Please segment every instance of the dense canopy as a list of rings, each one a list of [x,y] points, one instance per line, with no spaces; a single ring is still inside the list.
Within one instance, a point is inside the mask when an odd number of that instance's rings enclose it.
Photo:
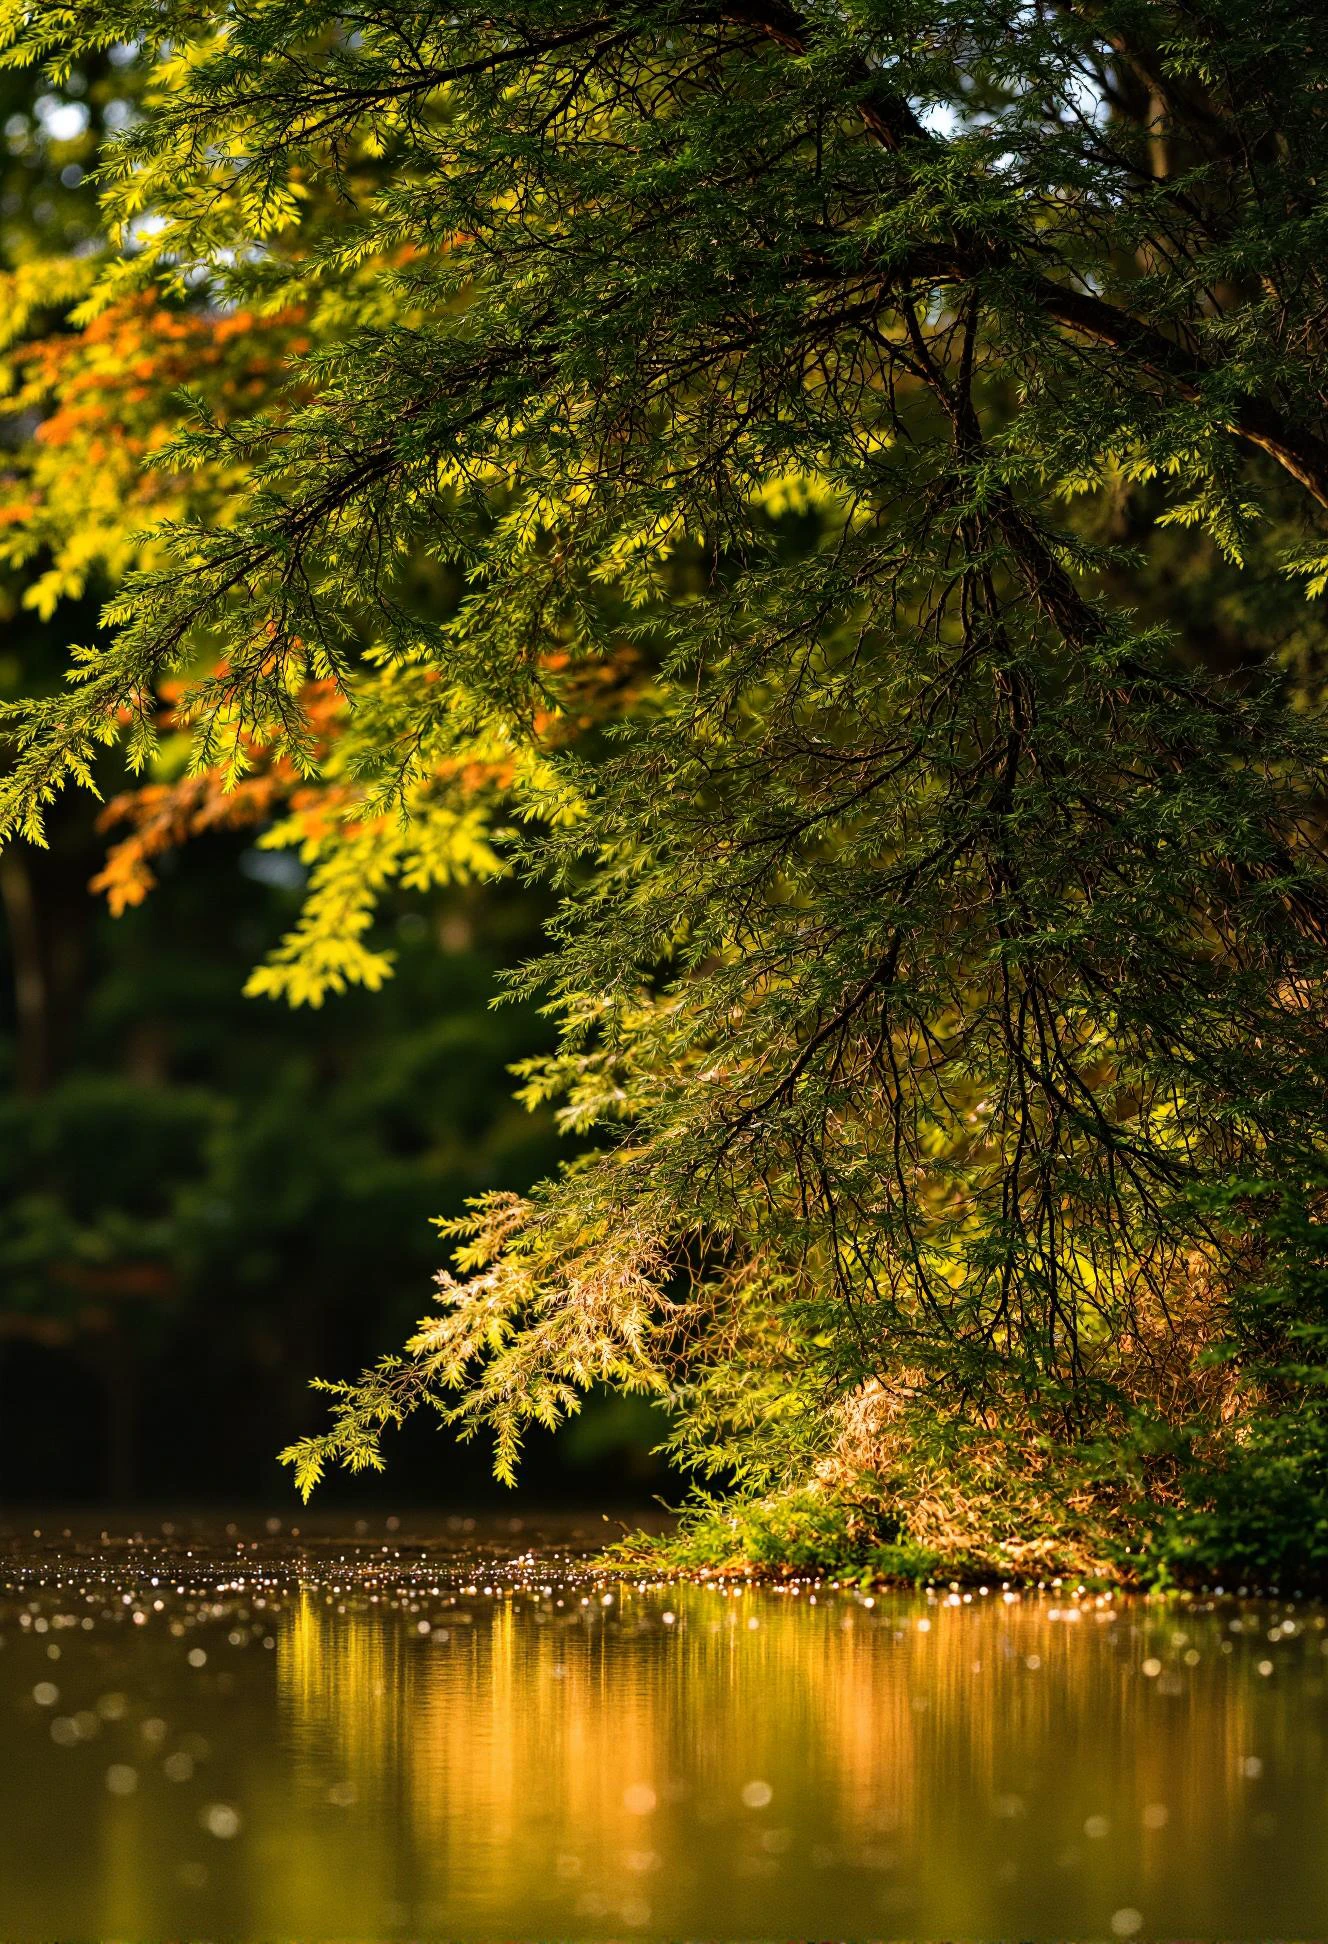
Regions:
[[[554,1180],[476,1204],[434,1314],[404,1352],[337,1393],[332,1433],[291,1453],[306,1487],[330,1460],[377,1463],[379,1431],[421,1400],[494,1433],[505,1472],[530,1421],[555,1422],[599,1381],[659,1397],[681,1455],[757,1506],[782,1547],[799,1521],[881,1558],[1089,1566],[1159,1558],[1221,1566],[1322,1550],[1322,1202],[1328,1121],[1319,595],[1328,581],[1328,116],[1321,11],[1306,0],[835,3],[423,5],[5,4],[7,59],[47,61],[53,85],[90,48],[137,65],[141,106],[109,149],[103,197],[117,240],[78,289],[83,342],[157,290],[159,314],[218,346],[152,465],[177,475],[169,504],[123,512],[123,584],[66,689],[12,710],[4,828],[39,839],[44,806],[119,736],[179,805],[237,790],[311,870],[305,915],[252,985],[300,1004],[391,972],[371,926],[382,887],[524,872],[558,891],[547,953],[516,982],[550,1006],[562,1040],[521,1077],[589,1142]],[[37,481],[13,544],[60,555],[69,476]],[[161,413],[179,371],[147,376]]]

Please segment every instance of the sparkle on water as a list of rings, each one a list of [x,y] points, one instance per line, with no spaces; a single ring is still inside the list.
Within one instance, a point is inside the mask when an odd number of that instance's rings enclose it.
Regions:
[[[279,1528],[23,1534],[0,1540],[0,1936],[233,1936],[328,1938],[583,1936],[1239,1937],[1320,1933],[1328,1901],[1325,1614],[1303,1603],[1215,1595],[1175,1604],[1093,1596],[1068,1586],[871,1594],[822,1582],[650,1584],[605,1576],[587,1560],[595,1532],[544,1540],[456,1520],[408,1534],[394,1521],[341,1538]]]

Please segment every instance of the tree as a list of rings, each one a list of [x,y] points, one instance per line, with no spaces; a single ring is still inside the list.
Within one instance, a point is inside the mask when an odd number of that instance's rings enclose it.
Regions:
[[[159,559],[111,602],[115,639],[78,660],[73,688],[10,716],[22,749],[3,792],[4,829],[40,838],[43,807],[117,735],[146,764],[165,683],[202,768],[235,785],[260,760],[345,784],[317,855],[329,882],[263,985],[297,998],[388,968],[361,947],[381,870],[428,882],[474,859],[539,875],[562,895],[548,950],[517,985],[553,1008],[561,1051],[526,1068],[526,1092],[600,1143],[530,1195],[479,1202],[434,1317],[397,1357],[338,1392],[333,1431],[292,1451],[306,1489],[330,1458],[376,1465],[380,1430],[425,1399],[466,1430],[491,1426],[506,1474],[527,1424],[556,1422],[595,1381],[642,1389],[671,1406],[679,1454],[747,1492],[861,1506],[863,1529],[975,1558],[1099,1563],[1147,1546],[1220,1561],[1248,1544],[1219,1508],[1271,1492],[1280,1509],[1263,1559],[1322,1542],[1321,1307],[1328,899],[1321,840],[1318,630],[1288,607],[1328,583],[1328,427],[1319,181],[1327,142],[1316,9],[1301,3],[954,5],[643,4],[605,15],[559,0],[437,12],[390,0],[352,16],[321,3],[11,5],[7,58],[64,64],[74,49],[141,46],[146,110],[115,146],[104,195],[125,242],[88,314],[158,281],[182,304],[298,309],[311,335],[282,395],[243,420],[200,409],[170,457],[234,475],[227,518],[157,527]],[[331,754],[308,705],[331,690],[347,710]],[[1203,617],[1222,614],[1238,654],[1195,655]],[[1167,592],[1177,528],[1202,561]],[[453,590],[447,620],[419,596],[423,584]]]

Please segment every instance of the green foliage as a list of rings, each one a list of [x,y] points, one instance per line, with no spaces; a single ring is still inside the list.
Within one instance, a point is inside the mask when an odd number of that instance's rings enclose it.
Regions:
[[[336,1401],[332,1432],[288,1452],[307,1491],[329,1461],[375,1466],[381,1432],[423,1401],[464,1430],[491,1429],[507,1476],[527,1427],[558,1422],[603,1383],[666,1401],[682,1459],[752,1496],[873,1490],[918,1556],[978,1554],[974,1521],[1031,1522],[1029,1558],[1118,1559],[1152,1503],[1212,1556],[1254,1540],[1197,1536],[1268,1429],[1312,1412],[1321,1365],[1297,1310],[1257,1308],[1275,1235],[1239,1198],[1318,1220],[1328,1124],[1320,611],[1289,613],[1321,587],[1328,462],[1322,177],[1328,146],[1319,10],[1303,0],[1009,9],[974,0],[929,7],[644,0],[609,17],[546,0],[507,13],[261,0],[245,11],[87,0],[74,10],[7,0],[6,59],[66,63],[116,43],[140,48],[144,106],[103,167],[104,205],[123,242],[81,315],[159,280],[180,305],[307,315],[311,343],[250,416],[201,412],[161,461],[235,483],[224,516],[164,520],[63,692],[13,708],[0,827],[40,838],[47,805],[122,735],[134,764],[154,762],[162,685],[179,685],[195,766],[238,784],[261,759],[350,789],[322,837],[307,916],[257,987],[301,1000],[390,969],[364,937],[385,884],[516,869],[557,889],[549,951],[514,984],[551,1008],[561,1045],[522,1078],[600,1146],[526,1198],[479,1202],[437,1317]],[[1315,1437],[1295,1464],[1262,1472],[1282,1527],[1317,1492]],[[327,744],[307,704],[316,688],[345,698],[345,737]]]
[[[908,1541],[876,1506],[854,1507],[833,1496],[802,1489],[760,1500],[725,1502],[701,1495],[686,1508],[677,1532],[644,1552],[639,1542],[628,1540],[614,1550],[625,1562],[661,1558],[678,1571],[694,1573],[715,1570],[791,1574],[810,1572],[864,1583],[922,1581],[953,1565],[946,1557]]]
[[[1191,1430],[1185,1498],[1154,1521],[1147,1554],[1150,1572],[1178,1580],[1277,1582],[1288,1588],[1321,1587],[1328,1579],[1328,1235],[1321,1180],[1304,1199],[1274,1188],[1257,1195],[1236,1191],[1234,1199],[1259,1268],[1233,1296],[1227,1313],[1232,1335],[1210,1354],[1242,1371],[1246,1386],[1246,1408],[1214,1438],[1211,1427],[1196,1423]]]

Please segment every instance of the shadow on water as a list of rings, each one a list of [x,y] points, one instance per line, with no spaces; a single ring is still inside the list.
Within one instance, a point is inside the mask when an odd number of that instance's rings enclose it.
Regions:
[[[1178,1605],[1049,1593],[880,1596],[822,1586],[639,1585],[604,1577],[562,1536],[468,1534],[456,1520],[438,1532],[283,1538],[179,1533],[37,1551],[13,1545],[0,1567],[0,1935],[41,1936],[297,1935],[306,1938],[581,1936],[1246,1937],[1321,1933],[1328,1904],[1325,1614],[1300,1605],[1204,1600]]]

